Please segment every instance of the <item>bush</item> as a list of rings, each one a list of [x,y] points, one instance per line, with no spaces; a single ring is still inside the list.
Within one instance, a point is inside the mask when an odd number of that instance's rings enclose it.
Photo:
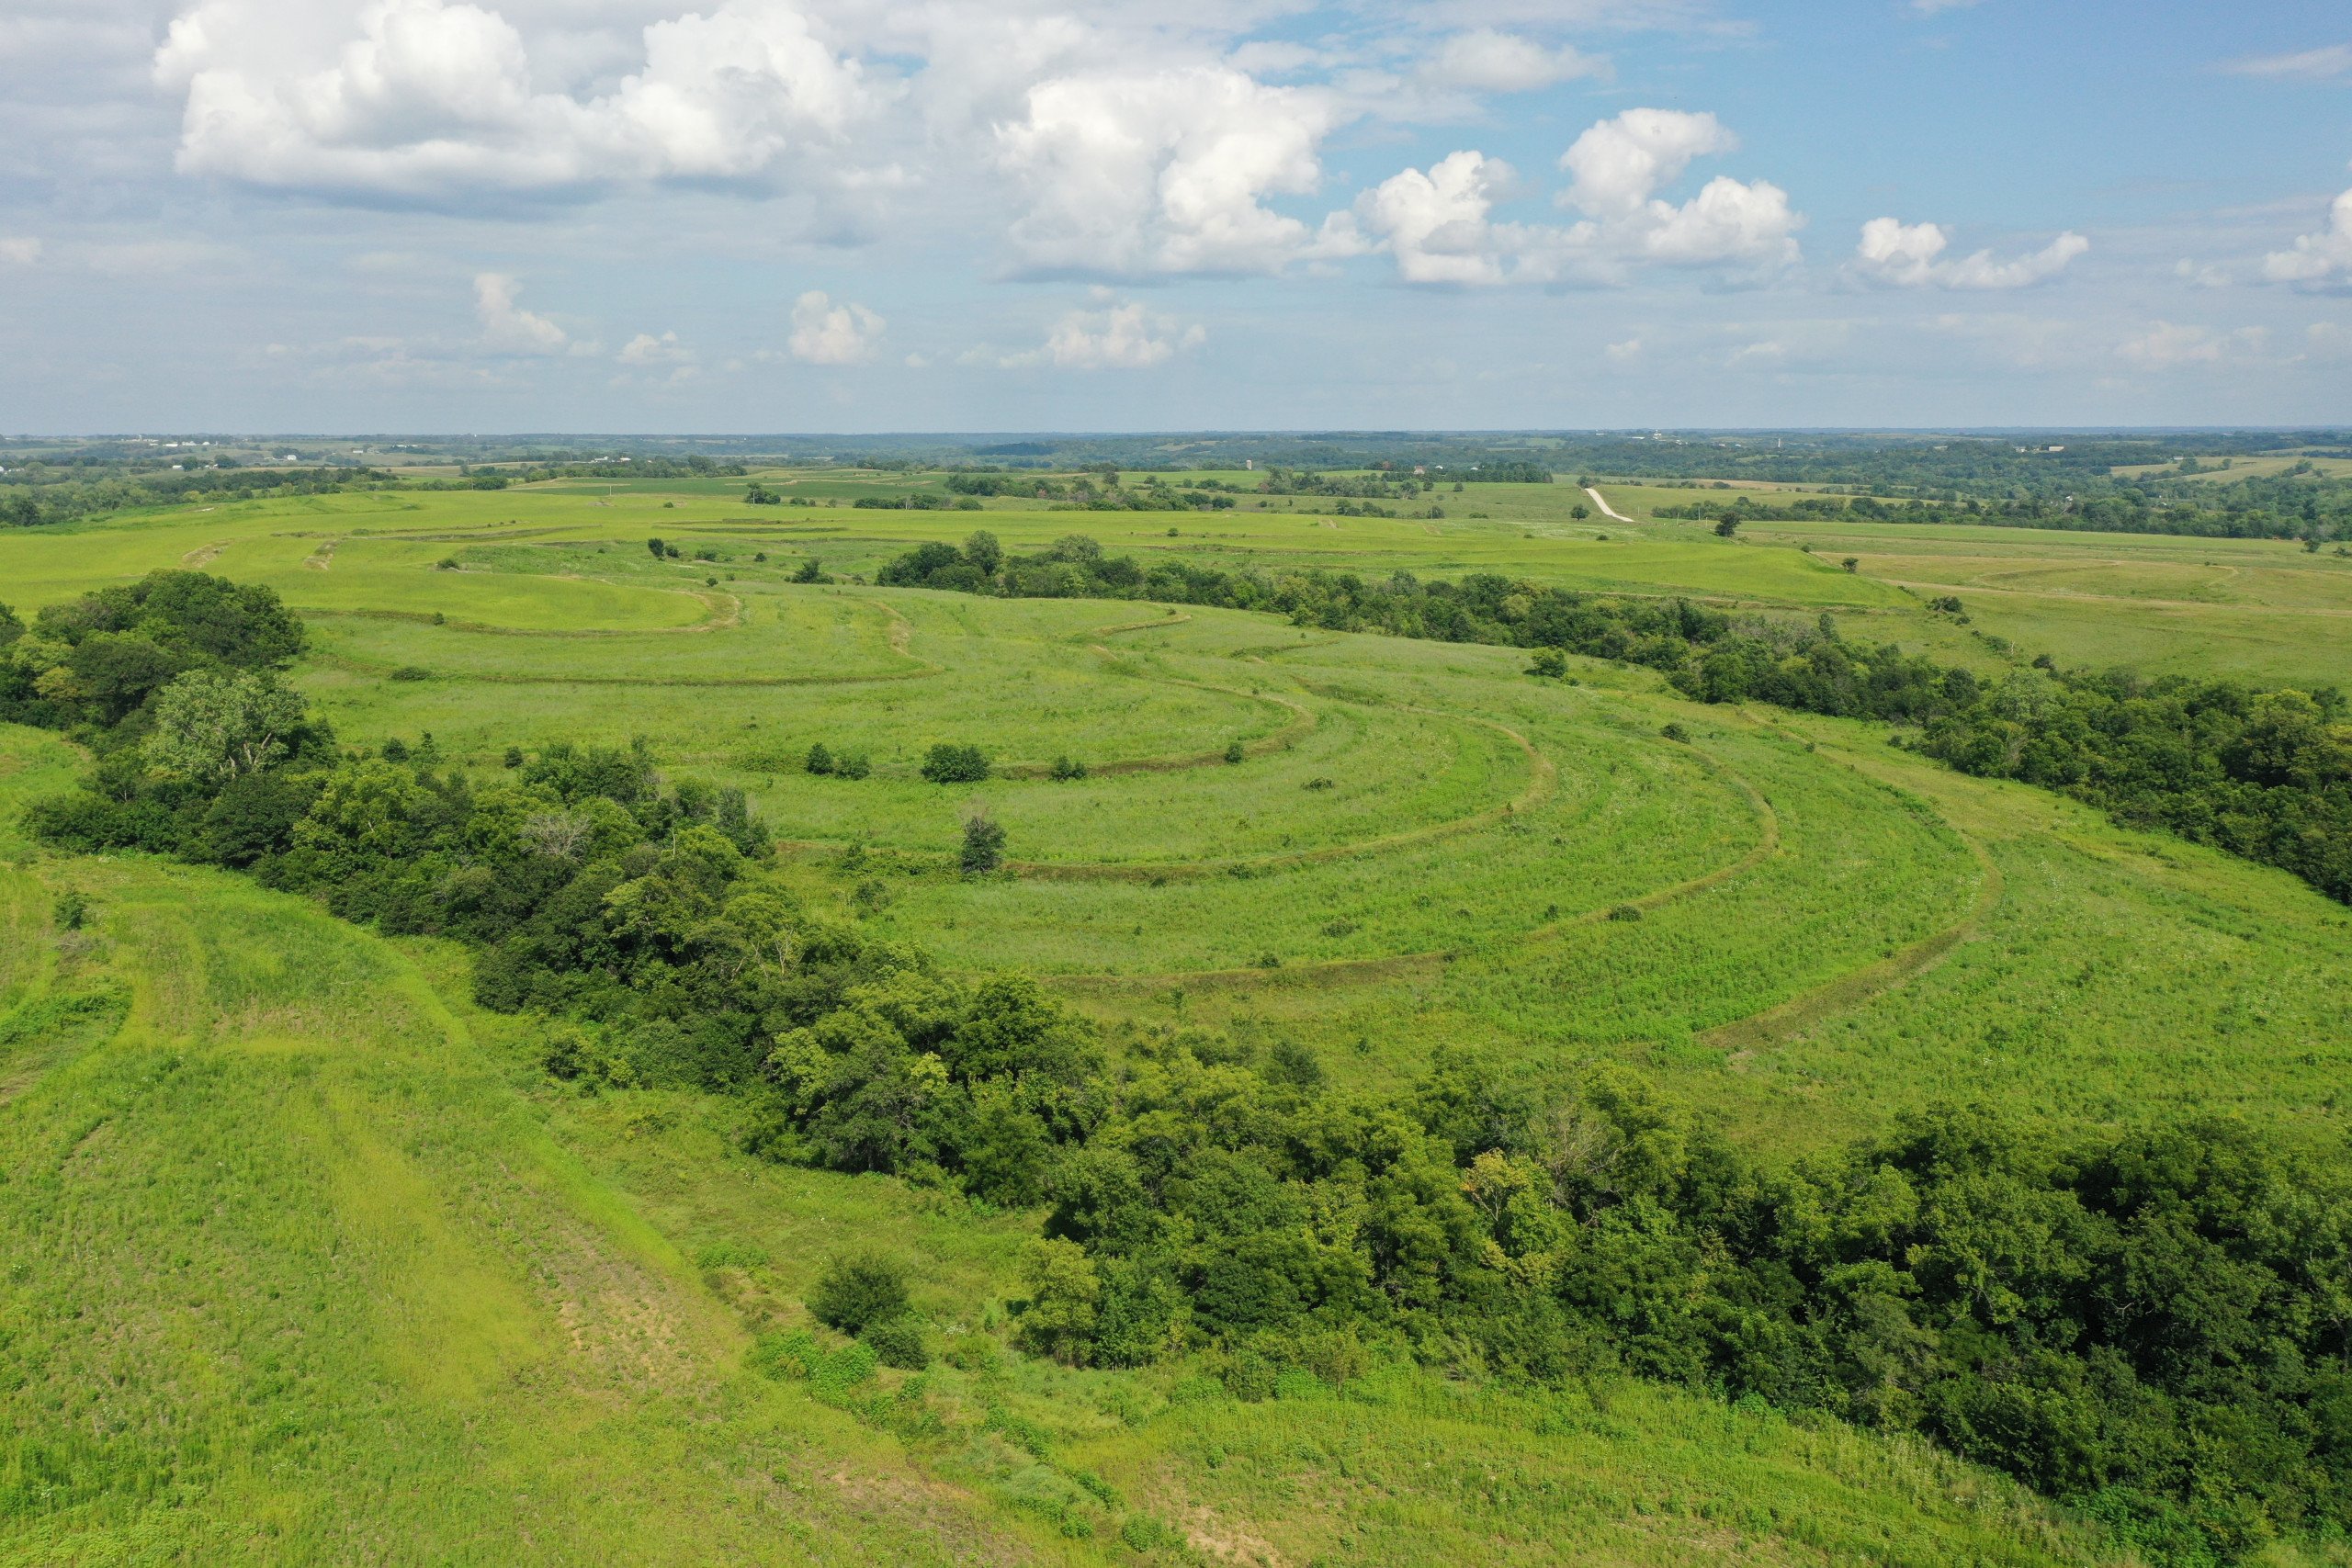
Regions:
[[[810,1311],[822,1324],[840,1331],[857,1336],[875,1325],[909,1313],[909,1300],[903,1269],[896,1261],[878,1253],[867,1252],[830,1260],[807,1300]]]
[[[1088,775],[1088,770],[1085,764],[1065,755],[1057,758],[1051,768],[1051,777],[1057,781],[1068,782],[1085,779]]]
[[[931,1359],[920,1325],[910,1314],[903,1314],[868,1325],[860,1337],[883,1366],[908,1371],[922,1371],[928,1367]]]
[[[390,678],[394,681],[404,682],[421,682],[431,678],[432,671],[426,667],[408,665],[397,668],[390,672]]]
[[[922,778],[936,784],[971,783],[984,781],[991,775],[992,765],[988,756],[977,746],[940,743],[931,746],[921,770]]]
[[[834,759],[832,771],[835,776],[850,780],[859,780],[867,777],[871,771],[870,760],[865,752],[842,752]]]
[[[1245,760],[1246,752],[1243,743],[1238,739],[1229,743],[1223,755],[1224,761],[1228,764],[1239,764]]]
[[[832,774],[835,770],[835,762],[830,749],[821,742],[813,743],[808,753],[805,762],[806,771],[812,775],[824,776]]]
[[[1564,677],[1567,671],[1565,654],[1559,649],[1547,647],[1536,649],[1526,672],[1532,676],[1555,679]]]
[[[960,867],[967,875],[984,875],[994,872],[1001,866],[1006,835],[1004,828],[984,812],[978,812],[966,820],[960,856]]]

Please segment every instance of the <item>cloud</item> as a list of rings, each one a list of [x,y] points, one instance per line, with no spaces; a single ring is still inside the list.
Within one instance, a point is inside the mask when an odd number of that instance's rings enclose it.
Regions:
[[[35,265],[40,260],[44,248],[42,240],[28,237],[0,238],[0,264],[28,266]]]
[[[2069,230],[2039,252],[2006,262],[1996,261],[1988,248],[1955,260],[1941,259],[1950,239],[1944,228],[1929,221],[1909,226],[1892,217],[1882,217],[1863,224],[1853,269],[1869,281],[1900,287],[1930,287],[1964,290],[2002,290],[2027,288],[2052,279],[2090,248],[2088,239]]]
[[[1701,155],[1735,149],[1737,141],[1711,115],[1635,108],[1585,130],[1559,161],[1572,180],[1558,200],[1588,215],[1572,225],[1544,225],[1494,220],[1493,207],[1514,193],[1517,178],[1508,164],[1473,150],[1456,152],[1424,171],[1408,168],[1359,197],[1346,231],[1327,225],[1325,244],[1337,254],[1348,231],[1366,237],[1364,245],[1390,253],[1406,282],[1466,286],[1514,283],[1622,283],[1643,265],[1768,269],[1797,259],[1793,231],[1804,224],[1778,186],[1717,177],[1684,204],[1671,204],[1657,196]]]
[[[861,362],[873,355],[887,326],[886,319],[863,305],[846,302],[835,307],[824,291],[812,290],[800,295],[794,307],[789,347],[793,356],[808,364],[841,366]]]
[[[1793,234],[1804,220],[1791,209],[1785,190],[1766,181],[1745,183],[1717,175],[1690,200],[1675,207],[1656,194],[1679,178],[1695,158],[1736,151],[1738,141],[1711,114],[1637,107],[1589,128],[1559,160],[1573,180],[1561,201],[1584,211],[1597,223],[1600,246],[1605,251],[1675,265],[1712,265],[1738,261],[1770,266],[1793,262],[1798,254]]]
[[[1206,341],[1205,330],[1197,323],[1188,325],[1148,312],[1141,304],[1130,301],[1097,310],[1076,310],[1060,318],[1042,348],[1005,357],[999,362],[1009,368],[1045,364],[1075,370],[1142,369],[1157,367]]]
[[[632,179],[741,178],[766,172],[799,141],[837,139],[869,104],[860,69],[817,41],[806,18],[782,0],[727,0],[713,11],[658,21],[642,28],[642,67],[598,97],[543,91],[523,33],[501,13],[459,0],[375,0],[363,7],[327,0],[202,0],[174,21],[153,64],[158,84],[186,92],[176,166],[185,174],[218,175],[262,186],[447,199],[481,190],[556,190]]]
[[[2262,273],[2270,281],[2290,283],[2312,288],[2352,285],[2352,190],[2346,190],[2332,204],[2329,227],[2321,232],[2298,237],[2291,250],[2271,253],[2265,257]]]
[[[1914,14],[1923,17],[1932,17],[1952,10],[1973,8],[1981,0],[1909,0],[1908,7]]]
[[[1606,344],[1604,352],[1608,358],[1616,364],[1628,364],[1638,358],[1644,348],[1642,338],[1635,337]]]
[[[2212,364],[2260,349],[2267,339],[2267,330],[2256,327],[2222,332],[2204,326],[2157,321],[2143,333],[2125,341],[2116,349],[2119,355],[2142,370],[2155,371]]]
[[[566,331],[546,318],[525,310],[516,303],[520,283],[511,276],[485,272],[475,278],[477,312],[482,330],[482,343],[494,351],[510,355],[544,355],[564,353],[571,344]]]
[[[691,349],[681,344],[674,332],[666,332],[658,337],[647,333],[640,333],[629,341],[617,354],[616,358],[623,364],[634,367],[649,367],[691,363],[695,356]]]
[[[2231,73],[2261,78],[2322,81],[2352,74],[2352,44],[2336,44],[2300,51],[2245,58],[2227,62],[2221,68]]]
[[[1482,93],[1512,94],[1529,92],[1572,79],[1607,74],[1607,63],[1570,47],[1547,48],[1518,35],[1484,28],[1450,36],[1419,73],[1434,85]]]
[[[1336,105],[1322,92],[1266,85],[1221,63],[1145,72],[1105,72],[1056,76],[1028,89],[1020,118],[996,127],[998,160],[1026,193],[1026,208],[1012,225],[1011,237],[1025,266],[1036,271],[1091,271],[1115,275],[1276,272],[1308,252],[1314,238],[1306,225],[1265,205],[1269,196],[1309,194],[1321,180],[1317,145],[1337,121]]]
[[[1442,159],[1427,171],[1406,169],[1359,197],[1354,214],[1393,256],[1401,279],[1417,284],[1490,285],[1508,281],[1505,250],[1516,248],[1513,235],[1498,232],[1487,217],[1495,199],[1508,192],[1515,177],[1508,164],[1475,151],[1460,151]]]

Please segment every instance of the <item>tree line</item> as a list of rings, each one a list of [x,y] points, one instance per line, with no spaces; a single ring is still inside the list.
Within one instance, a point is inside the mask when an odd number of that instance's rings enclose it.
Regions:
[[[1773,1168],[1611,1069],[1580,1079],[1444,1050],[1405,1093],[1337,1091],[1313,1051],[1286,1039],[1262,1050],[1204,1032],[1094,1026],[1019,976],[964,977],[797,897],[773,874],[767,834],[736,794],[662,778],[646,748],[515,747],[487,778],[445,764],[429,740],[345,748],[279,679],[304,634],[271,592],[198,573],[163,572],[21,620],[3,616],[6,716],[67,730],[95,753],[85,782],[30,808],[32,829],[62,848],[138,848],[232,867],[387,931],[442,933],[469,944],[483,1005],[539,1014],[546,1070],[587,1090],[664,1084],[741,1096],[750,1150],[832,1170],[882,1172],[1044,1215],[1025,1255],[1014,1333],[1032,1353],[1115,1367],[1191,1357],[1243,1397],[1262,1397],[1285,1368],[1342,1382],[1376,1356],[1408,1355],[1468,1374],[1544,1382],[1624,1372],[1926,1437],[2105,1517],[2153,1560],[2188,1565],[2247,1556],[2277,1535],[2326,1533],[2352,1525],[2352,1193],[2341,1161],[2310,1158],[2233,1121],[2060,1134],[1961,1105],[1904,1116],[1882,1134]],[[828,1298],[829,1319],[869,1332],[903,1364],[924,1352],[905,1310],[848,1313]],[[1643,636],[1746,655],[1736,636],[1688,637],[1711,611],[1659,604]],[[1781,678],[1854,690],[1826,638],[1773,666]],[[1611,635],[1634,633],[1589,604],[1555,605]]]

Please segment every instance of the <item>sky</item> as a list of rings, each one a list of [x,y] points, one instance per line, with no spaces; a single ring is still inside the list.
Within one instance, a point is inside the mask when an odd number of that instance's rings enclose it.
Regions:
[[[0,434],[785,432],[2341,424],[2352,423],[2352,17],[2340,1],[2030,0],[0,0]]]

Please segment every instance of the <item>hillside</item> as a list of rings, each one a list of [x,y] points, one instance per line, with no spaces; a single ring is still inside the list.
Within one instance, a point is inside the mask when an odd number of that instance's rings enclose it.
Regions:
[[[2205,673],[2333,680],[2352,568],[2278,544],[1775,524],[1729,542],[1623,495],[1633,525],[1571,517],[1567,487],[1493,487],[1441,521],[1293,511],[1163,514],[750,509],[706,483],[310,497],[170,511],[0,537],[9,603],[21,614],[162,568],[271,586],[311,630],[292,678],[347,747],[427,746],[444,766],[494,778],[517,750],[648,742],[664,773],[741,791],[777,837],[781,878],[806,905],[965,974],[1021,968],[1118,1039],[1198,1029],[1255,1058],[1289,1044],[1340,1089],[1403,1092],[1447,1046],[1568,1074],[1620,1067],[1769,1162],[1790,1162],[1954,1097],[2072,1128],[2232,1112],[2294,1147],[2341,1152],[2352,1073],[2352,914],[2285,874],[2109,819],[2055,794],[1946,771],[1867,723],[1689,701],[1638,667],[1573,659],[1567,682],[1530,679],[1525,650],[1319,630],[1243,611],[876,587],[885,560],[983,524],[1014,549],[1083,532],[1112,550],[1361,574],[1499,572],[1554,586],[1690,596],[2001,670],[2036,651]],[[2124,1539],[1912,1438],[1611,1374],[1529,1388],[1387,1359],[1256,1389],[1191,1364],[1082,1369],[1013,1351],[1007,1329],[1035,1214],[972,1204],[948,1189],[777,1164],[742,1152],[743,1104],[683,1086],[591,1089],[549,1078],[533,1021],[481,1010],[458,942],[379,934],[232,873],[132,854],[72,856],[11,840],[0,1050],[1,1386],[0,1562],[1057,1561],[1146,1556],[1276,1562],[2132,1562]],[[945,1362],[922,1373],[779,1379],[775,1350],[831,1257],[872,1242],[900,1257]],[[7,732],[7,816],[79,766],[53,734]],[[956,875],[958,840],[976,804],[1005,829],[1006,874]],[[982,748],[995,777],[942,785],[919,773],[935,744]],[[820,502],[908,492],[904,480],[766,478]],[[2307,1540],[2267,1547],[2278,1562],[2332,1560]],[[871,772],[810,773],[812,745]],[[1962,594],[1967,624],[1924,603]]]

